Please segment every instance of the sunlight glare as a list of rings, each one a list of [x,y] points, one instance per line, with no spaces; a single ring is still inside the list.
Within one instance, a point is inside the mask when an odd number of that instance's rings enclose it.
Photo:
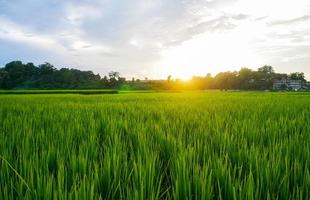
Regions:
[[[259,38],[259,32],[256,28],[252,30],[253,34],[251,36],[251,32],[243,30],[243,26],[241,26],[233,31],[229,31],[223,34],[215,33],[207,33],[203,34],[183,43],[182,45],[169,48],[161,52],[162,58],[158,65],[161,67],[162,75],[163,77],[171,75],[175,78],[186,80],[190,79],[194,75],[204,76],[208,73],[215,74],[221,71],[235,70],[239,70],[241,66],[254,68],[264,63],[253,47],[251,46],[249,41]]]

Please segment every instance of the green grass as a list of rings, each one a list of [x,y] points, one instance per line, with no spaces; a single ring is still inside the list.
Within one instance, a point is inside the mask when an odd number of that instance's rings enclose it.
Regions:
[[[193,92],[189,93],[128,93],[84,96],[75,94],[7,95],[0,95],[0,199],[183,199],[310,199],[310,96],[302,93],[261,93],[213,92],[205,93]]]
[[[9,94],[14,95],[39,94],[81,94],[87,95],[106,94],[118,94],[118,91],[116,90],[0,90],[0,95]]]

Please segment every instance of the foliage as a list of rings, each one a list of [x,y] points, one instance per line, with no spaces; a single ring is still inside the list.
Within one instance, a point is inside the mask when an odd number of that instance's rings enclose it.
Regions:
[[[0,88],[5,89],[74,89],[107,88],[117,88],[124,82],[124,78],[120,77],[119,72],[110,72],[110,80],[105,76],[102,80],[99,74],[95,75],[92,71],[81,71],[76,69],[62,68],[58,70],[52,65],[48,63],[42,64],[37,67],[33,63],[24,64],[20,61],[14,61],[6,64],[4,68],[0,69]]]
[[[13,94],[17,95],[28,94],[81,94],[87,95],[106,94],[116,94],[120,93],[116,90],[0,90],[0,94]]]
[[[300,80],[305,81],[305,76],[303,72],[294,72],[296,73],[291,73],[289,76],[290,79],[295,80]]]
[[[133,78],[127,81],[124,77],[121,77],[119,72],[112,71],[108,75],[101,78],[99,74],[95,75],[92,71],[82,71],[75,69],[62,68],[58,70],[52,65],[48,63],[43,64],[36,67],[33,63],[24,64],[20,61],[13,61],[0,70],[0,89],[123,89],[125,88],[133,90],[203,90],[210,89],[233,90],[263,90],[272,89],[274,81],[277,80],[289,79],[306,81],[305,78],[304,73],[300,72],[291,73],[290,75],[276,73],[272,67],[267,65],[259,68],[257,71],[246,68],[243,68],[239,71],[229,72],[221,72],[213,77],[209,73],[205,77],[193,76],[191,80],[187,82],[177,79],[173,79],[172,75],[168,75],[167,80],[150,80],[146,78],[143,80]]]
[[[175,199],[310,199],[310,123],[310,99],[307,93],[256,93],[216,92],[212,93],[192,92],[188,93],[129,93],[114,95],[95,95],[91,96],[71,95],[0,95],[0,199]]]

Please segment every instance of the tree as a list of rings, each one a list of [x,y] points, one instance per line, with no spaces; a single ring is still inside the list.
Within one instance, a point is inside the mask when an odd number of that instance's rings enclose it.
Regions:
[[[258,69],[258,70],[256,74],[257,83],[256,87],[259,89],[271,89],[273,85],[274,80],[276,79],[275,77],[275,73],[273,67],[268,65],[266,65],[264,66]]]
[[[205,78],[204,83],[204,89],[212,89],[214,86],[213,81],[214,83],[214,79],[211,74],[212,73],[208,73]]]
[[[124,77],[120,77],[120,73],[119,72],[111,71],[109,74],[109,86],[113,88],[117,88],[118,87],[122,84],[125,83],[126,79]]]
[[[8,77],[8,72],[2,69],[0,69],[0,88],[8,89],[7,81]]]
[[[56,69],[52,64],[45,62],[47,63],[39,65],[39,71],[41,75],[51,75]]]
[[[171,82],[172,79],[172,75],[168,75],[167,80],[169,82]]]
[[[285,80],[289,78],[289,75],[281,73],[275,73],[274,75],[274,79],[277,80]]]
[[[190,89],[201,89],[199,90],[205,89],[205,79],[204,77],[194,76],[193,76],[191,80],[191,82],[192,88]]]
[[[25,68],[21,61],[13,61],[5,65],[4,69],[8,74],[6,78],[6,86],[10,89],[16,88],[17,86],[22,84],[26,79],[25,75],[24,77],[25,72]]]
[[[266,65],[265,66],[258,68],[258,72],[260,72],[264,74],[273,74],[274,72],[274,70],[272,66]]]
[[[252,70],[248,68],[241,68],[238,74],[240,79],[247,80],[249,80],[253,78],[253,70]]]
[[[207,73],[205,77],[206,78],[212,78],[212,74],[211,73]]]
[[[305,81],[305,75],[301,72],[290,73],[289,75],[285,74],[275,73],[273,68],[269,64],[259,68],[255,71],[248,68],[241,68],[241,70],[237,72],[220,72],[214,77],[210,74],[203,76],[193,76],[190,82],[186,82],[179,80],[173,80],[171,75],[167,76],[167,80],[161,80],[153,81],[145,78],[146,81],[140,81],[139,79],[128,81],[125,78],[121,77],[119,72],[111,71],[108,75],[101,78],[99,74],[95,74],[91,71],[83,71],[76,69],[65,68],[57,69],[51,63],[46,63],[36,66],[32,63],[23,64],[21,61],[13,61],[7,64],[6,64],[4,68],[0,68],[0,88],[5,89],[73,89],[118,88],[124,88],[126,84],[131,88],[146,89],[223,89],[253,89],[260,90],[272,88],[274,80],[284,80],[288,79]]]
[[[227,71],[229,72],[221,72],[216,75],[214,79],[214,83],[216,88],[221,89],[237,89],[237,87],[238,73],[236,72],[231,72]]]
[[[45,63],[38,66],[38,67],[31,63],[24,64],[20,61],[14,61],[6,64],[4,68],[0,69],[0,87],[4,89],[12,89],[16,88],[31,89],[72,89],[95,88],[102,88],[110,86],[109,85],[107,76],[104,84],[103,85],[99,74],[95,74],[91,71],[81,71],[76,69],[62,68],[58,71],[51,63]]]
[[[56,70],[56,69],[52,64],[45,62],[47,63],[42,64],[38,66],[39,70],[38,69],[39,77],[37,83],[38,87],[42,89],[51,89],[56,88],[55,81],[55,77],[56,77],[54,73]]]
[[[252,88],[254,77],[253,70],[252,70],[248,68],[241,68],[241,69],[238,73],[238,81],[239,79],[238,84],[239,88],[245,89],[249,89]]]
[[[122,77],[119,77],[118,82],[119,85],[124,84],[126,82],[126,78]]]
[[[295,73],[291,73],[289,76],[289,79],[294,80],[298,80],[305,81],[305,76],[303,72],[293,72]]]
[[[102,80],[102,82],[107,84],[109,81],[107,76],[104,76]]]
[[[120,75],[120,73],[119,72],[111,71],[110,73],[109,71],[109,75],[110,81],[112,79],[117,80],[118,80],[118,79]]]

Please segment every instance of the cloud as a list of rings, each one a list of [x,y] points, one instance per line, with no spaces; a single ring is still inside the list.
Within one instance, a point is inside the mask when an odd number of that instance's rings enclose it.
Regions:
[[[190,48],[198,53],[205,46],[213,45],[212,49],[217,48],[217,43],[221,48],[232,49],[236,47],[225,47],[224,38],[227,43],[236,45],[228,41],[235,39],[241,44],[263,56],[265,60],[274,62],[275,56],[278,60],[285,52],[277,51],[267,54],[272,49],[289,49],[293,55],[299,46],[308,45],[310,32],[309,19],[309,3],[305,0],[289,0],[284,2],[280,0],[149,0],[138,1],[134,0],[69,0],[65,1],[59,0],[0,0],[0,39],[5,40],[6,47],[11,41],[14,45],[27,46],[51,53],[50,62],[62,60],[62,63],[73,65],[83,68],[89,68],[97,72],[105,73],[110,70],[118,70],[129,76],[136,75],[146,76],[160,67],[156,64],[163,58],[161,53],[177,48],[182,48],[184,43],[195,43],[196,47]],[[198,43],[194,41],[200,37],[216,38],[216,42],[206,38],[207,43]],[[303,58],[297,56],[295,60],[290,58],[290,62]],[[209,56],[215,56],[213,52],[208,50]],[[2,49],[6,48],[1,41]],[[218,50],[219,55],[222,50]],[[237,50],[234,54],[238,54]]]
[[[306,15],[301,17],[291,19],[289,20],[281,20],[272,22],[269,24],[274,26],[277,25],[288,25],[296,23],[304,22],[310,20],[310,15]]]
[[[0,25],[1,23],[0,32],[0,38],[15,41],[27,43],[34,45],[45,47],[50,47],[56,43],[53,40],[48,37],[47,37],[40,35],[36,35],[32,33],[31,32],[31,31],[11,21],[6,19],[0,18]]]

